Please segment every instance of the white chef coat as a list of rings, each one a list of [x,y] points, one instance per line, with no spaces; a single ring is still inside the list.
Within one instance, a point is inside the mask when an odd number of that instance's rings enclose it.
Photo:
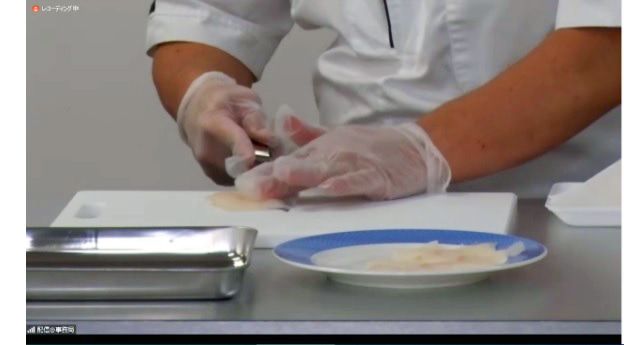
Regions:
[[[171,41],[193,41],[215,46],[238,58],[259,78],[277,46],[295,22],[304,29],[329,28],[337,32],[337,39],[318,59],[314,80],[314,89],[322,125],[333,126],[348,123],[394,123],[417,117],[485,83],[525,55],[542,41],[548,33],[560,28],[593,26],[620,27],[620,0],[387,0],[387,13],[381,0],[158,0],[148,22],[147,39],[148,50],[160,43]],[[620,115],[615,113],[605,117],[559,148],[522,166],[488,177],[454,186],[450,190],[512,191],[523,197],[543,197],[554,182],[583,180],[620,157]]]

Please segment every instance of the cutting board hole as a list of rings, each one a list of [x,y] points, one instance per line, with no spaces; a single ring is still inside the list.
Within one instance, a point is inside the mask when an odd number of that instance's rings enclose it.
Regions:
[[[99,217],[103,211],[105,204],[100,202],[96,203],[89,203],[81,205],[81,206],[75,214],[75,218],[86,219],[91,219]]]

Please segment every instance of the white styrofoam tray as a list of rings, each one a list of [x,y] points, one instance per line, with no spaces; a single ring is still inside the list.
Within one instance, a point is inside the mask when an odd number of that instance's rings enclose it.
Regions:
[[[453,193],[417,196],[398,200],[378,202],[346,201],[322,202],[301,200],[287,212],[280,210],[268,210],[248,212],[230,212],[214,207],[209,199],[212,192],[202,191],[81,191],[76,194],[51,225],[55,227],[93,227],[206,226],[238,225],[256,228],[259,232],[256,247],[270,248],[284,241],[299,237],[339,231],[393,228],[447,229],[507,233],[516,210],[516,195],[511,193]]]
[[[582,185],[582,183],[577,183],[567,182],[565,183],[557,183],[553,185],[548,196],[545,206],[560,219],[566,224],[576,226],[593,226],[597,227],[601,226],[606,227],[621,226],[621,205],[609,207],[597,207],[587,206],[583,207],[575,206],[562,206],[554,205],[552,201],[552,196]]]

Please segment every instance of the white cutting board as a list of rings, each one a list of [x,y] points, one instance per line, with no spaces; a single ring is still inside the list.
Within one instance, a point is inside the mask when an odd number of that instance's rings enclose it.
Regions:
[[[192,226],[235,225],[254,227],[260,232],[255,247],[270,248],[284,241],[298,237],[340,231],[392,228],[417,228],[467,230],[500,233],[507,232],[516,209],[516,195],[511,193],[453,193],[434,195],[417,196],[399,200],[375,202],[367,201],[341,201],[335,202],[301,201],[287,212],[280,210],[268,210],[248,212],[232,212],[215,208],[208,199],[212,192],[202,191],[79,191],[70,201],[51,225],[57,227]]]

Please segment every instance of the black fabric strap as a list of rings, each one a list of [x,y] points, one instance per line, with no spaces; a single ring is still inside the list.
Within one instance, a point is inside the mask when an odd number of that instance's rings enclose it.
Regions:
[[[149,14],[152,14],[155,10],[156,0],[154,0],[151,5],[149,10]]]

